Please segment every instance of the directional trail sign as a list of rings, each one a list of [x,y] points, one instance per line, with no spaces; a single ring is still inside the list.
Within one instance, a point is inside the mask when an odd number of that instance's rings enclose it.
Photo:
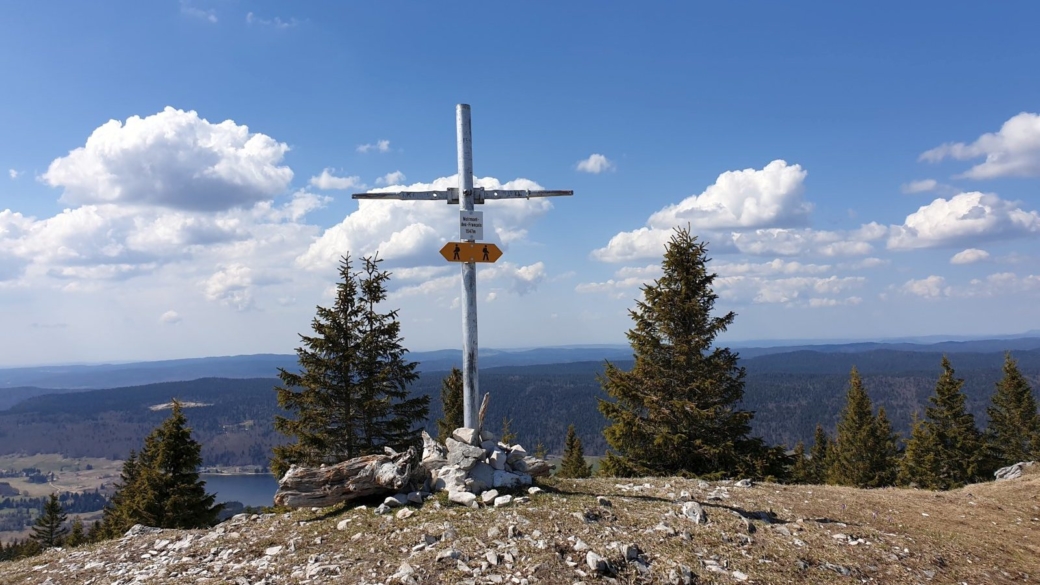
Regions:
[[[440,251],[441,255],[447,260],[451,262],[474,262],[493,263],[499,259],[502,255],[502,251],[494,244],[490,243],[472,242],[448,242]]]

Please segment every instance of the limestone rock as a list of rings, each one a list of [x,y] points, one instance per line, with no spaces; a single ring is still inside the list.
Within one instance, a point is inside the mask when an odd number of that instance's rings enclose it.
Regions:
[[[439,491],[464,491],[467,472],[457,466],[448,465],[436,471],[436,476],[432,485],[433,489]]]
[[[449,500],[454,503],[469,507],[475,507],[477,506],[476,502],[477,496],[469,492],[463,491],[449,492]]]
[[[508,495],[502,495],[494,498],[494,507],[497,508],[503,507],[509,505],[513,500],[512,496]]]
[[[484,492],[481,496],[482,501],[486,504],[492,503],[499,495],[499,491],[493,489]]]
[[[448,455],[448,464],[457,466],[467,471],[473,468],[477,463],[483,459],[485,454],[484,450],[480,447],[461,442],[455,439],[450,438],[446,440]]]
[[[1016,479],[1022,476],[1024,468],[1030,467],[1036,463],[1031,461],[1029,462],[1021,462],[997,470],[994,474],[996,480],[1000,481]]]
[[[608,564],[605,558],[592,551],[589,551],[586,556],[586,563],[589,568],[590,569],[598,573],[606,573],[608,569]]]
[[[521,478],[517,474],[501,470],[495,470],[493,477],[493,487],[511,489],[521,485]]]
[[[495,469],[486,463],[482,462],[477,462],[469,472],[467,477],[471,482],[468,489],[475,493],[480,493],[493,487],[495,487],[494,480]]]
[[[533,477],[541,477],[548,476],[555,466],[550,464],[546,461],[532,456],[528,456],[512,464],[515,471],[526,473]]]
[[[492,467],[497,470],[504,470],[507,460],[506,454],[503,451],[495,449],[491,454],[488,459],[491,466]]]
[[[475,429],[463,427],[461,427],[454,430],[451,437],[456,441],[472,446],[476,446],[479,445],[479,438]]]
[[[518,445],[516,445],[511,447],[507,456],[507,463],[512,464],[517,461],[523,460],[528,455],[525,449]]]
[[[702,506],[698,503],[694,501],[688,501],[683,503],[681,510],[683,515],[692,521],[696,524],[701,524],[706,522],[707,518]]]
[[[421,463],[424,468],[431,471],[447,465],[447,449],[435,440],[424,430],[422,433],[423,443],[423,451]]]

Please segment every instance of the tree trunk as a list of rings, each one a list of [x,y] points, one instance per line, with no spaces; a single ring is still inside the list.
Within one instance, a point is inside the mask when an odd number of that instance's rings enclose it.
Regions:
[[[390,494],[401,492],[425,472],[419,464],[418,452],[414,446],[404,452],[384,455],[380,454],[363,456],[332,465],[315,468],[292,466],[280,481],[274,500],[275,505],[295,508],[310,507],[325,507],[363,497],[385,493]]]

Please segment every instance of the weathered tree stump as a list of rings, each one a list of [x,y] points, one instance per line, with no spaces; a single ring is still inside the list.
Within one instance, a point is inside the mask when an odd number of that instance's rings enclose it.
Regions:
[[[274,500],[275,505],[295,508],[308,507],[325,507],[363,497],[386,493],[398,493],[408,488],[411,483],[425,472],[419,464],[418,452],[414,446],[402,453],[369,455],[318,468],[292,466],[280,481]]]

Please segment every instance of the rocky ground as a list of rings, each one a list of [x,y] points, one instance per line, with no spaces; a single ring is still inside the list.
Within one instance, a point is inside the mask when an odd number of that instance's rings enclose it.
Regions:
[[[0,565],[0,584],[29,584],[232,583],[237,585],[327,583],[880,583],[1020,583],[1040,580],[1040,474],[1036,465],[1019,478],[942,493],[897,489],[867,490],[822,486],[793,486],[653,478],[627,482],[607,479],[545,481],[532,495],[526,487],[514,491],[512,500],[489,498],[476,509],[453,504],[443,494],[416,505],[400,507],[387,514],[376,514],[373,507],[341,506],[270,515],[238,516],[210,530],[161,530],[137,527],[122,539],[70,550],[51,550],[38,557]]]

